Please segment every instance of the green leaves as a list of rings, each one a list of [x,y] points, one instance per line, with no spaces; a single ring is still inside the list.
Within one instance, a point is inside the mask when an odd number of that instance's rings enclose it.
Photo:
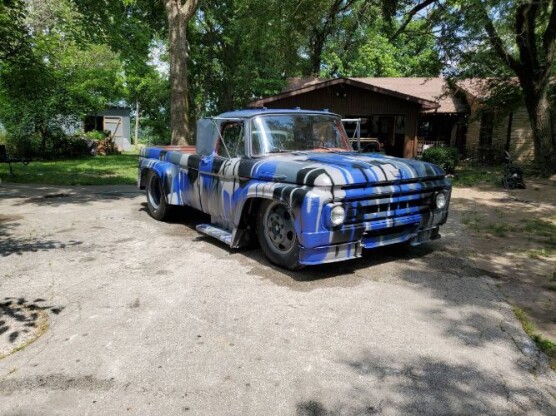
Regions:
[[[27,35],[24,24],[26,15],[25,4],[22,0],[5,0],[0,3],[0,67],[4,61],[12,59],[23,51],[27,46]]]
[[[118,102],[123,97],[123,69],[120,57],[106,46],[84,42],[79,24],[80,15],[69,0],[30,0],[25,3],[23,26],[25,42],[24,49],[14,53],[0,65],[0,120],[7,130],[10,139],[17,141],[22,138],[40,136],[43,150],[53,131],[72,120],[78,120],[88,114],[104,107],[108,102]]]

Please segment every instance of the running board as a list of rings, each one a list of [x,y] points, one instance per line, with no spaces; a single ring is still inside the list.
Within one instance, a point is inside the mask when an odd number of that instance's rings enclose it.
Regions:
[[[209,224],[200,224],[195,227],[197,231],[206,235],[213,237],[230,246],[231,246],[232,237],[231,233],[227,231]]]

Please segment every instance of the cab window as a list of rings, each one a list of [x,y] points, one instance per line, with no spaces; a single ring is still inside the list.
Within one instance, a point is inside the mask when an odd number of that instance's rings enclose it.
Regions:
[[[237,158],[245,156],[245,143],[243,123],[241,122],[229,122],[223,124],[221,128],[220,137],[218,141],[217,150],[217,155],[227,158]]]

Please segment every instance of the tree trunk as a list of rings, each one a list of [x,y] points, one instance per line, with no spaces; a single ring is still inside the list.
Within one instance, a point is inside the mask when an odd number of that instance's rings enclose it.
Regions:
[[[543,174],[552,174],[556,169],[556,143],[554,136],[552,121],[552,113],[547,91],[546,87],[538,94],[526,95],[526,106],[531,125],[534,144],[535,160],[538,166]]]
[[[43,125],[42,125],[37,129],[41,138],[40,155],[42,158],[46,158],[46,153],[47,137],[48,129],[46,121]]]
[[[135,108],[136,112],[135,123],[134,145],[134,146],[137,151],[138,147],[138,136],[139,126],[140,108],[140,104],[138,99],[136,99],[136,104]]]
[[[194,13],[199,0],[188,0],[183,4],[178,0],[164,0],[168,20],[169,40],[170,72],[170,82],[171,92],[170,96],[171,104],[170,116],[171,120],[171,145],[187,145],[190,139],[189,116],[187,65],[188,56],[187,45],[187,25]]]
[[[552,11],[549,7],[550,2],[537,2],[531,0],[518,2],[515,17],[515,42],[519,58],[510,53],[510,49],[505,46],[486,10],[481,4],[484,22],[484,27],[494,51],[498,54],[504,64],[514,71],[518,78],[523,94],[532,130],[534,145],[535,161],[543,174],[548,174],[556,172],[556,143],[553,133],[552,114],[548,92],[550,83],[551,72],[556,56],[556,4],[552,3]],[[544,13],[549,15],[547,27],[542,35],[538,40],[537,32],[542,21],[539,17],[543,15],[540,11],[539,7],[544,7]]]
[[[319,77],[322,61],[322,57],[324,46],[324,41],[322,33],[315,33],[313,38],[311,42],[310,49],[311,76],[318,78]]]

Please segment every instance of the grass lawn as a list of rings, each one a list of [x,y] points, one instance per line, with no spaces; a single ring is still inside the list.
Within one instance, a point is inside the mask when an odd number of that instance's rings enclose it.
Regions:
[[[133,184],[137,181],[138,154],[121,154],[117,155],[88,157],[69,160],[43,161],[34,161],[26,166],[20,163],[12,164],[14,175],[10,175],[8,164],[0,163],[0,179],[6,183],[29,183],[63,185],[100,185]]]
[[[537,347],[547,355],[549,359],[549,364],[552,369],[556,371],[556,344],[549,340],[544,338],[537,333],[537,329],[528,316],[524,311],[517,307],[513,308],[514,313],[518,319],[521,323],[524,330],[531,339],[536,343]]]
[[[463,167],[458,167],[452,180],[452,185],[460,187],[470,187],[488,184],[489,185],[499,185],[502,189],[501,180],[504,169],[503,165],[497,165],[493,166]]]

